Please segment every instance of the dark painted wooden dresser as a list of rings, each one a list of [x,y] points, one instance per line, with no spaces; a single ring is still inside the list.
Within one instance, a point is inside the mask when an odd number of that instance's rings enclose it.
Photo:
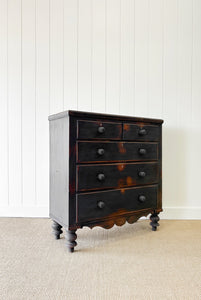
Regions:
[[[133,223],[141,217],[150,214],[152,230],[157,229],[159,219],[158,215],[162,210],[162,120],[121,116],[74,111],[68,111],[49,116],[50,136],[50,216],[53,221],[53,231],[57,240],[65,227],[68,250],[73,252],[76,245],[76,230],[85,226],[91,227],[101,226],[109,230],[114,224],[121,226],[126,222]]]

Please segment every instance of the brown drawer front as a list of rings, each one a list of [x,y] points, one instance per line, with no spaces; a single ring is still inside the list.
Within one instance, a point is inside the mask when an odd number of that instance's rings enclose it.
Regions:
[[[95,121],[78,121],[78,125],[77,138],[80,139],[103,139],[120,140],[122,137],[122,124],[120,123],[114,123]]]
[[[157,208],[157,186],[150,186],[152,187],[130,188],[122,189],[107,191],[87,193],[85,194],[77,194],[76,198],[77,200],[77,222],[88,221],[95,219],[99,219],[104,217],[108,217],[115,213],[120,214],[124,212],[130,212],[135,210],[139,210],[149,208]]]
[[[77,142],[77,162],[79,163],[102,162],[106,162],[111,161],[109,162],[122,161],[135,161],[154,160],[158,160],[158,143],[149,143],[115,142]]]
[[[77,187],[77,191],[83,191],[99,189],[128,187],[131,186],[150,184],[158,183],[158,163],[145,163],[141,164],[137,163],[129,163],[125,164],[121,163],[120,164],[106,165],[97,165],[77,166],[77,176],[78,180]]]
[[[123,139],[126,140],[131,140],[150,141],[159,141],[160,139],[160,134],[161,128],[160,126],[148,125],[147,125],[127,124],[129,123],[123,125]]]

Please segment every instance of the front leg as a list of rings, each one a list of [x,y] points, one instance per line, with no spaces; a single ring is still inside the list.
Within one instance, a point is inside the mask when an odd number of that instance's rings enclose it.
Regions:
[[[150,223],[151,227],[152,225],[152,231],[156,231],[158,226],[159,226],[159,223],[158,222],[160,219],[157,212],[154,212],[150,217],[151,222]]]
[[[76,230],[70,230],[66,229],[66,244],[69,251],[70,252],[74,252],[74,248],[77,244],[77,242],[75,241],[77,238]]]
[[[53,220],[52,228],[53,230],[53,234],[55,237],[55,239],[60,239],[60,234],[62,234],[63,233],[62,228],[62,226],[55,221]]]

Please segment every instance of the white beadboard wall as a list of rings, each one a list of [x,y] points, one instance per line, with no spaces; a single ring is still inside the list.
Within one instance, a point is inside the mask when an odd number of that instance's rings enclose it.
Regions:
[[[0,0],[0,173],[0,216],[48,216],[48,162],[48,115],[69,109],[73,109],[160,118],[165,120],[163,134],[163,203],[164,209],[163,218],[196,219],[201,217],[200,175],[201,163],[201,0]]]

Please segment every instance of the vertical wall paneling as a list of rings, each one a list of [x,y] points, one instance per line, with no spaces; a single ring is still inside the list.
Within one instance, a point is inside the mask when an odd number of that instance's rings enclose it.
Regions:
[[[22,0],[22,68],[22,200],[24,206],[33,206],[35,202],[35,70],[35,61],[36,55],[35,51],[36,47],[35,42],[35,0]]]
[[[149,65],[148,58],[148,54],[149,30],[149,0],[136,0],[135,3],[135,110],[134,114],[138,116],[142,115],[147,116],[148,114],[148,63]]]
[[[192,72],[192,116],[193,122],[199,123],[200,125],[201,121],[201,54],[200,56],[201,50],[201,1],[197,0],[194,0],[193,3],[193,51]]]
[[[172,174],[172,170],[174,170],[174,174],[178,175],[176,167],[179,153],[174,149],[178,149],[178,127],[177,129],[178,95],[177,85],[178,79],[178,1],[172,0],[164,0],[164,52],[163,65],[164,69],[163,78],[163,116],[165,120],[166,124],[166,128],[164,130],[164,134],[163,138],[166,142],[163,146],[163,156],[164,160],[163,169],[163,174],[166,179],[163,184],[164,204],[169,203],[170,206],[175,206],[178,200],[177,197],[178,190],[177,185],[177,181],[171,181]],[[170,145],[174,145],[174,147],[165,147],[165,145]],[[171,184],[171,190],[169,187]]]
[[[163,75],[163,65],[162,67],[163,59],[163,0],[155,0],[150,2],[149,9],[149,28],[148,57],[148,112],[149,116],[157,118],[161,116],[162,112],[162,95],[163,97],[162,91],[163,83],[162,85]]]
[[[22,149],[21,145],[22,139],[22,134],[21,120],[22,116],[21,111],[21,99],[22,96],[21,91],[22,86],[21,75],[21,33],[21,0],[15,0],[11,1],[8,1],[8,111],[9,115],[8,126],[8,131],[9,147],[8,151],[9,159],[9,166],[8,170],[9,174],[9,206],[21,206],[22,202]]]
[[[78,11],[78,0],[65,0],[64,3],[64,110],[71,109],[77,109],[77,37],[78,39],[77,33],[78,25],[77,21]]]
[[[191,111],[192,89],[192,83],[191,79],[192,75],[192,3],[194,3],[190,0],[178,0],[178,81],[177,85],[178,93],[178,107],[179,105],[178,114],[178,121],[182,126],[186,124],[187,125],[191,120]]]
[[[120,37],[121,31],[121,23],[120,6],[121,0],[107,0],[106,3],[106,62],[106,111],[109,113],[120,113],[120,64],[121,66],[120,57],[120,49],[121,35]]]
[[[163,193],[164,215],[169,217],[200,218],[199,185],[199,173],[201,162],[197,159],[200,154],[201,138],[201,0],[196,0],[0,0],[0,135],[1,139],[0,154],[0,216],[48,216],[49,174],[49,140],[48,115],[70,109],[159,118],[164,118],[163,137]]]
[[[191,180],[189,184],[188,194],[188,198],[187,198],[189,206],[197,206],[197,202],[196,197],[192,197],[192,191],[194,191],[196,186],[199,189],[200,183],[200,176],[195,176],[196,171],[201,169],[201,161],[199,158],[201,146],[201,92],[201,1],[195,0],[192,3],[193,8],[192,23],[192,85],[192,107],[191,111],[192,121],[191,128],[189,128],[189,137],[188,141],[189,153],[189,160],[187,165],[189,176]],[[199,190],[195,192],[199,195]]]
[[[49,181],[49,171],[48,167],[49,161],[49,129],[48,125],[49,105],[49,95],[50,97],[49,88],[49,20],[49,0],[36,0],[36,129],[36,174],[36,205],[40,207],[47,207],[48,203]]]
[[[121,1],[122,5],[121,6],[121,26],[120,31],[121,29],[120,35],[121,39],[120,52],[121,56],[120,61],[121,63],[120,70],[120,113],[122,114],[133,115],[134,111],[134,5],[135,1],[131,0],[124,0],[126,1]]]
[[[178,69],[178,0],[164,0],[164,47],[163,68],[164,66],[163,81],[164,95],[163,116],[167,119],[166,123],[174,125],[177,124],[177,105],[178,95],[177,91]]]
[[[188,199],[190,195],[189,188],[191,183],[191,179],[193,176],[188,179],[186,174],[189,173],[191,168],[191,159],[189,154],[191,151],[189,147],[194,142],[189,139],[190,135],[189,136],[190,130],[188,129],[191,125],[191,115],[192,93],[192,25],[193,21],[192,16],[192,10],[193,2],[190,0],[178,0],[178,79],[177,83],[178,99],[177,122],[178,122],[177,139],[177,153],[176,157],[177,161],[177,171],[176,169],[178,179],[177,184],[177,205],[184,206],[184,205],[188,206]],[[180,173],[181,168],[184,172]],[[192,179],[193,183],[195,183],[194,179]]]
[[[92,75],[91,73],[92,79],[92,110],[99,112],[105,112],[105,36],[106,38],[105,31],[106,17],[105,13],[106,5],[106,0],[92,0],[92,39],[91,43],[92,49]]]
[[[64,72],[63,63],[64,63],[63,59],[64,55],[63,40],[64,18],[64,0],[50,0],[50,113],[53,113],[62,111],[64,106],[64,93],[63,78]]]
[[[8,206],[8,117],[7,104],[8,106],[7,97],[7,40],[7,0],[1,0],[0,3],[0,135],[1,139],[0,154],[0,197],[0,206]]]
[[[91,44],[92,40],[92,0],[84,0],[86,1],[79,0],[78,7],[78,110],[86,110],[91,111],[92,98],[91,91],[91,86],[92,81],[91,77],[92,55],[92,48]]]

